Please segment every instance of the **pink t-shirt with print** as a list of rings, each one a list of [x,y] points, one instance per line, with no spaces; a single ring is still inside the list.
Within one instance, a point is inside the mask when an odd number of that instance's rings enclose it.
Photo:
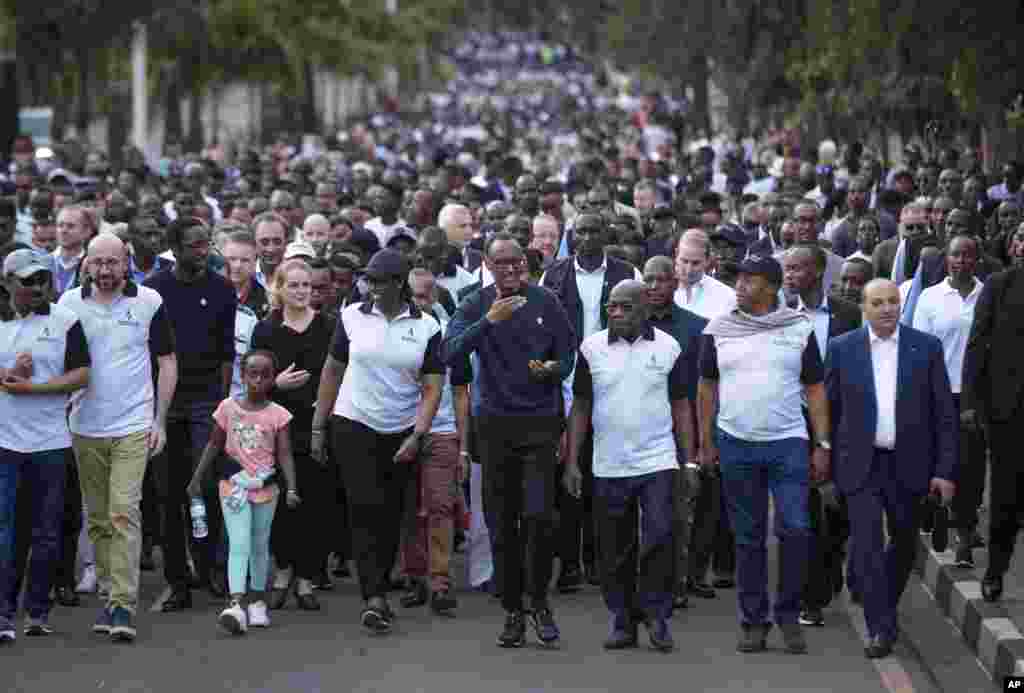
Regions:
[[[213,415],[214,420],[226,433],[225,453],[239,463],[246,472],[253,476],[272,472],[276,465],[276,436],[291,420],[292,416],[284,407],[272,402],[259,411],[247,411],[232,397],[221,402]],[[257,503],[266,502],[276,497],[279,488],[275,482],[264,487],[248,491],[249,501]],[[219,488],[221,496],[230,496],[234,487],[230,480],[220,480]]]

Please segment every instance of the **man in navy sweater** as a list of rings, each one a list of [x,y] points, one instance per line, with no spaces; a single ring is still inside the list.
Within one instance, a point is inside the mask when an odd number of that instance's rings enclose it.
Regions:
[[[563,424],[561,382],[572,370],[577,341],[567,314],[553,293],[524,282],[526,256],[517,241],[507,233],[497,233],[487,240],[484,259],[496,282],[464,298],[442,341],[442,359],[449,365],[476,351],[479,363],[477,431],[484,474],[484,502],[488,516],[497,519],[491,530],[498,578],[507,617],[497,644],[503,647],[521,647],[525,642],[523,557],[529,554],[530,570],[531,622],[542,645],[555,646],[561,636],[547,601],[547,587],[551,578],[553,554],[552,520],[559,441]]]
[[[207,270],[210,245],[209,230],[193,218],[179,218],[169,225],[165,236],[176,258],[175,267],[152,276],[143,283],[160,293],[175,334],[175,348],[178,365],[178,383],[167,417],[167,459],[163,475],[163,499],[166,525],[163,540],[165,576],[172,591],[162,604],[163,611],[177,611],[191,607],[185,540],[189,518],[186,508],[188,501],[185,490],[210,435],[213,411],[229,394],[234,360],[234,329],[237,301],[234,289],[224,278]],[[193,554],[198,560],[200,577],[216,596],[223,596],[223,569],[215,570],[216,554],[221,535],[222,522],[216,489],[212,485],[205,494],[209,537]]]

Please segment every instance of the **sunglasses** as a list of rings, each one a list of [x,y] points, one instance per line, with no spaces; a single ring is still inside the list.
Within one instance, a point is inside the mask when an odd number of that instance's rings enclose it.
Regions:
[[[924,224],[905,224],[904,229],[909,232],[916,232],[925,231],[929,228]]]
[[[49,282],[50,276],[48,272],[44,271],[38,271],[27,277],[23,278],[15,277],[20,284],[25,287],[35,287],[44,286]]]

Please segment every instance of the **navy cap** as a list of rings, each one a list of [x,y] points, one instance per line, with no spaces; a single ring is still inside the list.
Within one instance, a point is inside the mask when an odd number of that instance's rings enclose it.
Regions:
[[[675,218],[675,214],[671,206],[664,204],[659,204],[654,207],[650,215],[652,219],[658,219]]]
[[[710,237],[711,242],[722,240],[735,247],[744,247],[747,243],[747,237],[743,230],[733,224],[722,224],[717,227]]]
[[[748,257],[739,263],[738,270],[740,274],[750,274],[764,277],[777,286],[783,284],[783,270],[781,264],[774,257],[754,255]]]
[[[397,250],[386,248],[375,253],[368,263],[364,273],[367,277],[400,278],[406,277],[411,269],[409,261]]]

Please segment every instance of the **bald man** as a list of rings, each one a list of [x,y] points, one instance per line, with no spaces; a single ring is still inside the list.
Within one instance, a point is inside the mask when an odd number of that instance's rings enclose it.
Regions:
[[[83,396],[73,402],[69,422],[85,505],[88,510],[88,533],[96,548],[96,563],[99,576],[110,580],[111,592],[92,629],[116,640],[132,641],[136,633],[134,618],[138,601],[140,555],[142,544],[140,500],[147,461],[163,449],[166,439],[167,412],[177,383],[177,366],[171,326],[159,292],[126,280],[128,254],[122,241],[112,234],[101,233],[88,244],[87,263],[92,283],[65,292],[58,304],[73,311],[80,319],[92,358],[90,383]],[[155,390],[151,359],[155,356],[158,370]]]
[[[668,625],[672,610],[674,571],[673,548],[674,507],[673,493],[680,449],[689,460],[693,438],[688,370],[682,348],[674,337],[650,325],[647,286],[641,281],[626,279],[615,285],[608,297],[608,327],[583,340],[577,359],[569,431],[569,456],[563,481],[568,492],[578,499],[582,493],[581,453],[590,428],[593,432],[593,466],[594,503],[601,539],[599,545],[603,595],[612,616],[606,650],[636,647],[638,623],[645,624],[652,647],[665,652],[673,650],[674,642]],[[640,538],[637,534],[637,512],[640,516]]]
[[[867,325],[829,341],[826,380],[835,449],[833,471],[836,487],[846,497],[850,521],[853,569],[861,589],[869,639],[864,652],[870,659],[890,656],[898,632],[897,605],[913,566],[922,500],[930,495],[948,506],[953,496],[958,463],[958,420],[940,342],[936,337],[900,324],[900,293],[895,281],[875,278],[865,286],[861,306]],[[883,525],[890,540],[885,544]]]

